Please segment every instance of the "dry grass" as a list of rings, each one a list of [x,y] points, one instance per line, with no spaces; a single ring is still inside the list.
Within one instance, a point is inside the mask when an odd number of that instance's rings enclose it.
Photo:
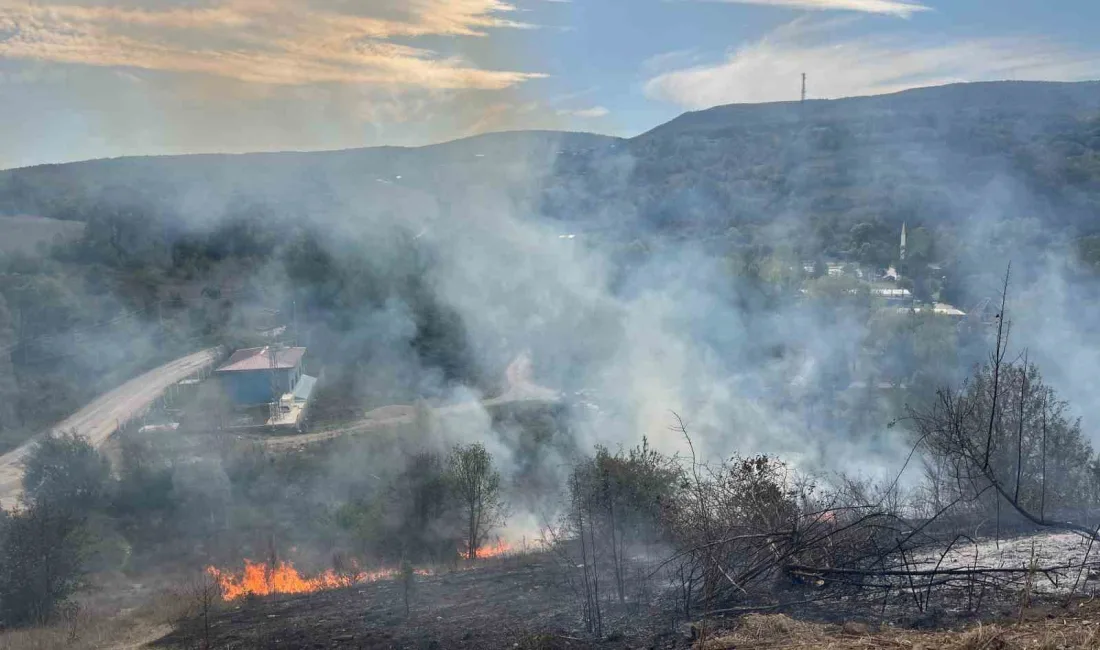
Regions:
[[[729,650],[746,647],[766,648],[779,647],[794,647],[788,644],[795,640],[805,643],[815,642],[824,638],[825,630],[824,626],[801,622],[784,615],[769,615],[751,614],[741,618],[736,628],[729,633],[711,637],[696,644],[696,650]]]
[[[798,650],[863,650],[880,649],[933,650],[1045,650],[1100,649],[1100,607],[1090,607],[1079,614],[1003,625],[980,624],[963,631],[921,632],[888,628],[879,632],[858,633],[864,631],[861,626],[835,626],[800,622],[783,615],[751,615],[742,618],[734,628],[695,643],[695,650],[771,649]]]
[[[55,650],[62,648],[69,650],[137,650],[169,633],[174,623],[190,613],[192,606],[178,594],[168,594],[132,611],[120,612],[116,610],[100,611],[85,608],[73,612],[51,625],[0,632],[0,650]]]

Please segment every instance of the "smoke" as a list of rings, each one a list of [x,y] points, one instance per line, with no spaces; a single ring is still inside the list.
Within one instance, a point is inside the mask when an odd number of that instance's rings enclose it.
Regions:
[[[524,351],[532,351],[538,381],[571,395],[579,390],[593,395],[596,408],[572,412],[576,448],[634,446],[645,436],[661,452],[684,455],[689,452],[684,435],[671,429],[679,413],[687,425],[697,452],[705,458],[733,454],[774,453],[812,470],[886,473],[902,453],[906,440],[882,441],[885,422],[862,431],[822,426],[810,430],[803,415],[777,406],[782,390],[796,403],[818,401],[827,367],[846,364],[868,332],[858,313],[837,313],[794,300],[769,309],[751,307],[751,287],[739,285],[724,251],[695,242],[656,237],[657,249],[641,264],[625,269],[612,257],[616,241],[594,234],[573,232],[573,224],[542,215],[538,198],[558,162],[560,142],[512,156],[504,181],[465,189],[441,205],[386,219],[331,216],[337,228],[360,246],[349,252],[401,277],[408,260],[391,258],[384,248],[402,233],[415,235],[415,246],[430,262],[426,283],[434,300],[456,311],[475,362],[485,375],[499,375],[506,363]],[[437,371],[402,353],[416,334],[406,305],[387,301],[385,308],[362,315],[353,332],[358,339],[377,341],[377,351],[357,379],[370,392],[384,391],[385,382],[419,386],[419,390],[451,401],[481,394],[478,386],[446,384]],[[486,441],[506,466],[512,461],[501,439],[512,432],[494,431],[488,414],[440,429],[447,442]],[[629,192],[628,177],[617,170],[632,166],[617,154],[601,172],[605,177],[625,179],[621,187],[606,188],[609,194]],[[777,357],[763,351],[784,350]]]
[[[420,150],[394,149],[231,159],[219,157],[166,162],[161,171],[201,180],[170,196],[178,236],[235,242],[234,224],[251,214],[271,236],[272,252],[237,266],[235,320],[262,306],[291,304],[310,359],[326,367],[326,391],[340,395],[352,421],[379,407],[395,421],[342,441],[323,461],[304,498],[318,507],[333,508],[366,491],[377,491],[420,449],[445,453],[455,444],[483,442],[514,492],[511,534],[529,534],[551,514],[571,463],[600,445],[616,450],[647,441],[660,452],[709,460],[740,454],[772,453],[803,471],[894,478],[913,442],[890,422],[905,412],[877,387],[926,363],[927,384],[956,383],[986,352],[982,331],[969,339],[956,326],[879,310],[860,286],[805,279],[804,259],[848,233],[834,233],[823,213],[903,205],[885,221],[933,231],[949,275],[966,280],[959,307],[968,312],[984,298],[997,298],[1007,262],[1014,264],[1010,306],[1015,350],[1026,348],[1054,386],[1089,423],[1095,421],[1095,283],[1076,273],[1071,232],[1051,234],[1056,209],[1002,159],[979,159],[947,146],[948,127],[918,125],[941,140],[892,142],[865,158],[834,153],[863,138],[881,144],[881,130],[840,127],[823,118],[823,123],[794,128],[778,153],[760,145],[769,159],[804,160],[781,178],[782,200],[760,178],[738,179],[717,190],[706,177],[692,185],[662,184],[677,173],[653,163],[659,154],[710,157],[717,147],[700,138],[654,135],[634,142],[564,133],[496,134]],[[563,395],[549,443],[533,445],[528,427],[483,402],[508,390],[504,369],[527,353],[533,365],[531,381]],[[203,504],[214,498],[202,489],[227,490],[214,465],[196,465],[173,476],[177,489]],[[858,189],[865,208],[821,188],[820,169],[841,166],[837,184]],[[145,185],[141,163],[132,161],[133,185]],[[892,330],[920,330],[900,345]],[[912,341],[932,329],[942,341]],[[939,354],[959,340],[958,354]],[[691,439],[677,430],[681,417]]]

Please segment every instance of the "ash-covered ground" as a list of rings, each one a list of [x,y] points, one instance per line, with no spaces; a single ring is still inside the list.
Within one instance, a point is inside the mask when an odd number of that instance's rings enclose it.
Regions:
[[[562,559],[549,552],[488,560],[470,568],[444,569],[415,578],[406,607],[404,586],[398,578],[310,594],[241,599],[227,604],[210,614],[208,631],[201,616],[191,618],[153,646],[172,650],[205,647],[232,649],[303,648],[540,648],[679,648],[692,646],[690,628],[675,604],[671,586],[668,594],[652,593],[648,603],[617,603],[609,588],[603,608],[603,634],[596,638],[584,629],[581,614],[583,598],[569,583]],[[949,597],[925,597],[923,585],[909,589],[926,598],[922,612],[915,608],[907,586],[900,584],[884,603],[870,595],[827,596],[825,589],[792,585],[776,591],[776,607],[761,605],[762,611],[783,611],[798,619],[838,625],[854,620],[875,627],[954,628],[975,620],[1001,621],[1012,618],[1021,607],[1038,608],[1053,606],[1072,591],[1085,597],[1100,585],[1100,576],[1085,569],[1078,578],[1077,570],[1033,573],[1027,595],[1019,587],[1025,578],[996,593],[988,591],[979,612],[960,610]],[[940,560],[940,552],[913,559],[914,564],[946,570],[954,568],[1008,568],[1081,566],[1089,546],[1081,536],[1067,533],[1034,533],[1006,539],[959,543]],[[715,626],[733,621],[751,608],[715,612],[710,618]],[[697,621],[703,614],[697,610],[691,619]]]
[[[970,568],[1026,568],[1033,567],[1037,570],[1062,567],[1070,567],[1053,573],[1049,579],[1040,571],[1040,579],[1034,581],[1035,590],[1046,593],[1062,593],[1072,589],[1078,573],[1076,567],[1100,562],[1100,544],[1090,545],[1088,539],[1079,534],[1059,532],[1043,532],[1023,535],[1006,539],[981,539],[974,542],[962,541],[953,546],[943,557],[943,561],[938,565],[943,569]],[[1090,582],[1097,582],[1100,587],[1095,570],[1084,569],[1076,589],[1091,588]],[[939,554],[930,554],[921,559],[923,563],[934,565],[939,559]],[[1066,575],[1072,579],[1068,581],[1059,578]]]
[[[585,648],[595,646],[610,648],[670,648],[690,646],[689,641],[678,633],[676,618],[663,608],[607,602],[604,612],[604,635],[596,640],[584,630],[580,613],[582,598],[569,586],[559,560],[546,553],[484,561],[477,566],[416,577],[406,610],[404,584],[399,580],[386,580],[299,596],[283,595],[234,601],[210,616],[208,647],[229,649],[306,648],[437,648],[441,649],[532,648]],[[207,640],[202,616],[190,619],[152,647],[179,649],[203,647]]]

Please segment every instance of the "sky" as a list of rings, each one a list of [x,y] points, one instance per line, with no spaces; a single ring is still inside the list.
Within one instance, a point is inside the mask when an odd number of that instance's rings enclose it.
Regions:
[[[1011,79],[1071,81],[1100,78],[1100,47],[1089,32],[1100,22],[1100,3],[1093,0],[671,0],[33,0],[0,0],[0,168],[127,155],[331,149],[384,145],[418,146],[496,130],[557,128],[632,137],[684,112],[722,104],[797,100],[803,71],[808,75],[808,97],[825,98],[873,94],[951,82]]]

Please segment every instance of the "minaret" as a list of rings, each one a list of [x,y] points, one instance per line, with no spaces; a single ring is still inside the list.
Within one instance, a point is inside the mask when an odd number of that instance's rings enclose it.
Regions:
[[[907,246],[907,239],[906,224],[904,221],[901,233],[900,246],[900,261],[904,262],[906,258]]]

